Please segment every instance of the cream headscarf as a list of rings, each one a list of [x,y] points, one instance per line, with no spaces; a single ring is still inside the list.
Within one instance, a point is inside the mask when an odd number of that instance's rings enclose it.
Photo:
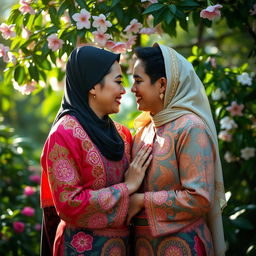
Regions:
[[[152,120],[157,128],[158,127],[168,122],[172,121],[185,114],[193,113],[200,117],[204,121],[207,130],[211,136],[215,145],[216,151],[215,176],[215,192],[214,201],[211,209],[208,215],[208,220],[213,239],[215,254],[216,256],[220,256],[224,255],[226,249],[223,230],[221,211],[226,204],[221,164],[218,149],[218,140],[215,125],[213,120],[209,103],[204,86],[196,74],[192,64],[187,61],[184,57],[171,48],[158,44],[154,44],[155,47],[159,46],[164,58],[165,69],[167,81],[167,86],[164,98],[164,109],[152,117],[151,117],[149,112],[144,112],[135,119],[135,123],[134,125],[136,129],[144,126]]]

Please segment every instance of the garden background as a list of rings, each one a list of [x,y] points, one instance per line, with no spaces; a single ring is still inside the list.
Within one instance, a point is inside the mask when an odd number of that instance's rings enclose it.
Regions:
[[[41,213],[39,201],[40,167],[39,162],[43,145],[59,106],[65,81],[65,64],[72,49],[85,44],[93,44],[122,54],[122,65],[127,93],[123,99],[121,111],[118,115],[112,115],[114,119],[129,127],[133,133],[133,121],[137,114],[135,101],[130,92],[130,87],[132,83],[130,63],[133,48],[139,45],[151,46],[155,41],[172,47],[185,56],[192,64],[205,86],[211,105],[218,133],[226,194],[229,203],[222,213],[228,250],[226,255],[234,256],[249,255],[256,255],[256,159],[255,155],[256,141],[256,67],[256,2],[252,0],[222,0],[215,2],[200,0],[153,0],[149,1],[131,0],[94,1],[88,0],[61,0],[57,1],[41,0],[1,0],[0,13],[0,168],[0,255],[39,255]]]

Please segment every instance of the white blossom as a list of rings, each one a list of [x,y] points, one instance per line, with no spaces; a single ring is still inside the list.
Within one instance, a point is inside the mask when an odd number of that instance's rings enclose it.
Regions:
[[[224,118],[220,120],[221,129],[232,130],[230,129],[237,128],[237,125],[233,119],[227,116],[225,117]]]
[[[251,147],[246,147],[240,151],[241,153],[241,157],[246,160],[247,160],[255,156],[255,148]]]
[[[225,99],[226,97],[226,95],[224,91],[223,91],[219,88],[215,89],[217,90],[212,91],[211,96],[213,100],[220,100],[221,98]]]
[[[252,84],[252,79],[249,75],[249,74],[245,72],[243,73],[242,74],[237,76],[237,78],[238,82],[239,82],[243,85],[247,85],[251,86]]]

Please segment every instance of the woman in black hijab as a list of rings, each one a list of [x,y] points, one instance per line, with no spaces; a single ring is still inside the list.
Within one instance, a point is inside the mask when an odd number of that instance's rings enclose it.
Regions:
[[[65,91],[61,106],[45,144],[41,158],[42,172],[41,197],[41,204],[44,214],[41,247],[41,255],[102,255],[127,255],[129,229],[125,224],[129,201],[129,196],[138,189],[143,179],[146,170],[151,160],[151,147],[147,146],[142,149],[134,160],[129,165],[132,139],[130,132],[126,127],[112,121],[108,115],[119,111],[121,97],[125,92],[122,83],[122,75],[121,68],[118,62],[121,55],[90,46],[86,46],[76,49],[71,53],[67,65]]]

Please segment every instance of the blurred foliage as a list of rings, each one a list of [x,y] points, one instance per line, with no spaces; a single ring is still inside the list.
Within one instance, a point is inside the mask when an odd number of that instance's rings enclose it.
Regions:
[[[38,255],[39,235],[33,228],[40,218],[38,186],[29,180],[30,173],[29,166],[38,164],[42,146],[59,107],[63,92],[62,88],[65,78],[65,64],[70,53],[75,47],[85,44],[95,44],[93,33],[97,29],[92,26],[88,29],[78,30],[72,16],[84,8],[94,16],[104,14],[112,24],[106,32],[112,36],[113,42],[126,45],[127,50],[123,55],[122,65],[124,73],[124,83],[127,93],[124,98],[120,114],[112,115],[114,119],[129,127],[133,133],[133,120],[138,114],[135,103],[129,90],[132,80],[129,74],[132,49],[138,45],[151,46],[155,41],[171,46],[188,58],[195,68],[197,73],[202,80],[207,90],[218,133],[226,132],[232,137],[230,141],[220,139],[219,144],[224,173],[225,188],[230,198],[223,214],[226,240],[229,248],[227,255],[233,256],[248,255],[256,255],[255,218],[256,187],[255,156],[245,160],[240,153],[246,147],[255,148],[256,143],[255,96],[256,88],[255,75],[256,37],[256,15],[251,14],[255,4],[255,0],[220,0],[222,17],[218,20],[212,21],[200,18],[200,11],[208,6],[205,0],[158,0],[158,3],[152,4],[135,0],[123,1],[119,0],[105,1],[79,0],[73,1],[65,0],[53,1],[45,0],[27,1],[29,5],[36,14],[24,14],[19,11],[21,4],[14,4],[7,20],[2,22],[15,25],[16,37],[6,40],[0,37],[0,43],[9,47],[16,61],[4,63],[0,57],[0,69],[5,71],[0,73],[0,111],[6,119],[0,130],[0,166],[1,174],[0,191],[4,201],[1,205],[1,230],[0,253],[7,255]],[[154,28],[156,32],[150,35],[135,33],[129,34],[124,31],[134,18],[145,27]],[[59,50],[53,51],[49,46],[47,38],[55,32],[64,43]],[[244,105],[243,116],[233,116],[227,109],[233,101]],[[21,211],[26,204],[36,209],[36,218],[22,216]],[[229,130],[222,129],[221,122],[225,117],[229,117],[238,125]],[[12,222],[21,221],[26,224],[24,233],[14,233]],[[36,192],[32,197],[24,196],[23,191],[27,185],[36,187]],[[252,84],[242,84],[238,76],[245,72]],[[35,87],[31,92],[23,90],[31,84]],[[21,138],[15,134],[25,135],[29,140]],[[6,124],[15,127],[15,131]],[[127,42],[132,43],[128,48]],[[17,89],[25,94],[18,93]]]
[[[28,139],[20,137],[16,134],[13,128],[3,124],[4,122],[1,116],[0,135],[0,192],[1,196],[0,213],[0,254],[9,256],[14,255],[38,255],[39,250],[41,213],[39,206],[39,171],[31,157],[32,149],[30,145],[31,143]],[[35,209],[35,213],[31,216],[24,215],[22,211],[26,206]],[[15,230],[13,226],[15,222],[22,222],[24,225],[24,231]],[[32,190],[31,194],[27,195],[24,192],[26,188]]]

